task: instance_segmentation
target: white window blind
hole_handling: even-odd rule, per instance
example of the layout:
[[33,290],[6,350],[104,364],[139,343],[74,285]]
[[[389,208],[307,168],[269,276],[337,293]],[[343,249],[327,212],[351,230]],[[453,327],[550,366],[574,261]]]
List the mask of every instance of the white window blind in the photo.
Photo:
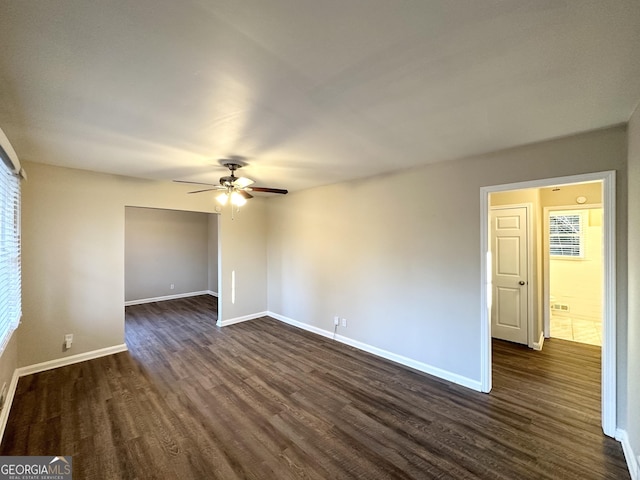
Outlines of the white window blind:
[[0,353],[4,350],[20,320],[21,314],[21,254],[20,231],[20,177],[11,171],[7,166],[4,161],[0,161]]
[[549,218],[549,252],[551,256],[561,257],[582,258],[584,250],[583,219],[581,213],[574,213],[570,214],[564,213],[550,213]]

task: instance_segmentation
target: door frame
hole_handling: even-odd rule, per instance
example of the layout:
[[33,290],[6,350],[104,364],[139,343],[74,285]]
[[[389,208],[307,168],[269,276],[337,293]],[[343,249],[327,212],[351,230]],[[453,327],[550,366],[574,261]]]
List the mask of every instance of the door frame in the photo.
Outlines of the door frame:
[[602,181],[603,235],[603,340],[602,344],[601,411],[602,430],[609,437],[615,437],[616,425],[617,392],[616,371],[617,358],[616,353],[616,252],[616,177],[615,170],[527,181],[508,184],[480,187],[480,266],[481,276],[480,280],[481,290],[480,314],[481,370],[481,392],[490,393],[492,383],[491,331],[488,290],[491,286],[490,269],[490,252],[488,248],[489,230],[489,193],[513,190],[559,186],[569,184]]
[[[526,229],[527,227],[526,239],[527,289],[527,346],[530,348],[535,348],[534,342],[535,338],[534,326],[532,321],[533,319],[533,282],[531,282],[533,269],[533,260],[532,249],[534,245],[533,238],[533,218],[532,214],[533,206],[531,202],[523,203],[493,206],[489,206],[489,212],[514,208],[524,208],[526,212]],[[493,273],[491,267],[488,273],[491,284],[493,284]],[[491,321],[491,303],[489,303],[489,321]],[[489,225],[488,231],[491,236],[491,225]],[[489,244],[489,252],[492,252],[492,246]],[[493,286],[491,286],[491,290],[490,294],[493,295]]]
[[543,294],[543,330],[545,338],[550,338],[550,258],[548,244],[549,246],[549,213],[555,211],[582,210],[603,209],[602,203],[590,204],[588,206],[580,205],[543,207],[543,229],[542,233],[543,249],[542,253],[543,271],[543,285],[544,289]]

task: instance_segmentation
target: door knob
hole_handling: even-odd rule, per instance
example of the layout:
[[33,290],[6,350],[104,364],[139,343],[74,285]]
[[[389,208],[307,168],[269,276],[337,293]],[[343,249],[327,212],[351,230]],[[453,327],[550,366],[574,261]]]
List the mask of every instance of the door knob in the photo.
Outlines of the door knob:
[[519,281],[519,285],[523,286],[524,284],[525,286],[525,282],[523,281]]

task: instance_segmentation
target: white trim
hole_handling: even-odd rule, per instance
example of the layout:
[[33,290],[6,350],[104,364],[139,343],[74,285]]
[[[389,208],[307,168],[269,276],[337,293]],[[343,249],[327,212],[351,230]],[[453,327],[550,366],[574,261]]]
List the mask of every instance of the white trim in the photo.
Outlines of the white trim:
[[488,250],[488,235],[489,229],[488,220],[489,194],[495,192],[533,188],[539,188],[569,184],[602,181],[603,189],[603,240],[604,262],[603,308],[602,383],[602,429],[607,436],[614,436],[616,428],[617,390],[616,381],[616,237],[615,227],[616,223],[615,185],[616,176],[615,171],[592,173],[500,185],[480,187],[480,240],[481,276],[480,280],[481,290],[480,313],[481,384],[483,392],[489,392],[491,388],[491,348],[490,315],[488,309],[487,286],[488,280],[486,258]]
[[4,407],[0,415],[0,443],[3,437],[7,422],[8,422],[9,415],[17,387],[19,377],[17,369],[15,369],[11,381],[8,388],[5,400]]
[[207,290],[206,293],[207,294],[215,297],[219,297],[218,293],[211,290]]
[[277,320],[290,325],[310,332],[316,334],[329,338],[333,339],[334,334],[330,331],[312,325],[306,324],[282,315],[269,311],[267,315]]
[[628,435],[626,431],[621,429],[616,429],[615,439],[621,443],[631,478],[633,480],[640,480],[640,458],[635,455],[631,445],[629,441]]
[[534,342],[532,348],[534,349],[532,350],[540,351],[543,349],[543,345],[545,338],[544,332],[543,330],[540,334],[540,336],[538,342]]
[[216,322],[216,326],[223,327],[247,321],[252,320],[263,317],[268,315],[268,312],[265,311],[243,316],[233,318],[229,319],[223,321],[219,320]]
[[[477,391],[481,391],[481,385],[478,381],[411,359],[370,345],[341,335],[336,335],[335,340],[361,350],[411,368],[451,382]],[[273,312],[266,312],[268,316],[290,325],[329,338],[334,338],[333,332],[298,321]]]
[[616,411],[617,405],[617,363],[616,288],[616,180],[615,171],[605,173],[602,186],[603,210],[603,250],[604,254],[603,277],[603,315],[602,370],[602,427],[605,434],[609,436],[614,436],[617,425]]
[[147,298],[135,300],[125,301],[124,304],[126,306],[138,305],[143,304],[170,300],[204,295],[212,295],[217,296],[217,294],[208,290],[203,291],[191,292],[157,297]]
[[[301,322],[292,318],[286,317],[277,313],[272,312],[268,312],[270,317],[274,318],[279,321],[283,323],[299,328],[308,332],[314,333],[321,336],[333,339],[333,332],[324,329],[316,326]],[[337,340],[338,335],[336,335]]]
[[48,361],[27,366],[16,369],[17,374],[20,377],[53,369],[102,357],[126,351],[128,350],[126,343],[100,349],[65,357]]
[[0,127],[0,157],[5,158],[6,156],[6,161],[11,164],[13,171],[18,174],[22,174],[22,169],[21,164],[16,153],[8,139],[2,129]]
[[481,291],[480,300],[481,317],[480,320],[480,348],[481,392],[488,393],[492,390],[492,378],[491,374],[492,364],[491,331],[491,317],[489,297],[492,295],[491,260],[489,218],[489,195],[490,191],[488,187],[482,187],[480,190],[480,205],[481,223],[480,227],[481,237],[480,245],[481,271],[480,287]]

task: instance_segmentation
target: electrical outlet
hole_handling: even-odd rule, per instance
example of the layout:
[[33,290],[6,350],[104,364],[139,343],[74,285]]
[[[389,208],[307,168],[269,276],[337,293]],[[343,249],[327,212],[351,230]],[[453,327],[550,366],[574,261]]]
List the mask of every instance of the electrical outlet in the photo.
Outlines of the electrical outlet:
[[70,349],[73,342],[73,334],[66,334],[64,338],[65,345],[65,349]]
[[342,327],[347,327],[347,320],[346,318],[342,318],[341,320],[342,324]]
[[170,288],[172,291],[175,287],[175,286],[172,282],[172,284],[170,284]]
[[340,321],[339,316],[334,316],[334,326],[339,326]]

